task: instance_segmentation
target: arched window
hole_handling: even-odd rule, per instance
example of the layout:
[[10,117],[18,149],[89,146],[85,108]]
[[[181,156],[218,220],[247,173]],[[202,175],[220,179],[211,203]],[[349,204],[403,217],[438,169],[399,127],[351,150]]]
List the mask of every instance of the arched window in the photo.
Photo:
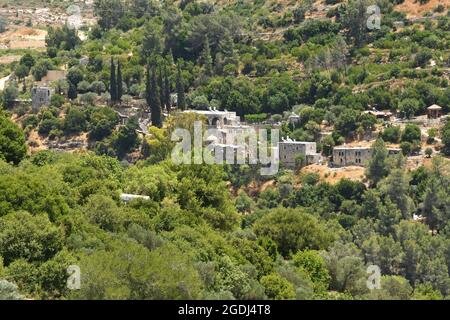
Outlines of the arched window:
[[220,124],[220,122],[219,118],[216,117],[212,119],[212,121],[211,125],[218,127]]

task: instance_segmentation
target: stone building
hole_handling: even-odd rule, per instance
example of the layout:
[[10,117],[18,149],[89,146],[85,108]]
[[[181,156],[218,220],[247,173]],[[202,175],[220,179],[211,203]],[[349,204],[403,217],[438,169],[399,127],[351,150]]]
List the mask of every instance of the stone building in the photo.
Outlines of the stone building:
[[238,137],[243,137],[252,127],[240,123],[240,118],[236,114],[236,112],[230,112],[226,110],[222,111],[214,109],[207,110],[186,110],[183,112],[188,113],[190,112],[206,116],[208,129],[217,129],[217,138],[215,142],[221,144],[226,144],[233,145]]
[[240,124],[240,120],[236,113],[237,112],[231,112],[226,110],[222,111],[215,109],[211,109],[207,110],[184,110],[188,113],[191,112],[204,115],[207,119],[208,125],[212,126],[216,128],[222,128],[225,126],[238,125]]
[[[253,153],[254,151],[252,147],[248,145],[247,139],[251,134],[255,134],[259,137],[260,130],[273,129],[280,129],[273,125],[250,125],[242,124],[239,117],[235,112],[221,111],[214,109],[208,110],[187,110],[183,112],[190,112],[204,115],[207,119],[208,125],[208,129],[217,129],[217,132],[205,138],[206,144],[211,147],[216,147],[220,150],[233,153],[235,157],[239,154],[249,158],[255,159],[258,155]],[[320,163],[323,157],[316,151],[316,142],[304,142],[292,140],[289,137],[279,142],[276,148],[272,148],[277,152],[280,164],[285,167],[293,169],[296,168],[299,161],[304,165],[315,163]]]
[[[350,166],[365,166],[370,159],[372,155],[372,147],[350,147],[342,146],[333,148],[333,166],[337,167]],[[401,152],[401,149],[397,148],[388,148],[388,154],[391,155]]]
[[296,168],[299,162],[303,165],[307,165],[315,163],[319,163],[322,161],[322,157],[317,151],[315,142],[310,142],[296,141],[289,138],[283,140],[278,144],[279,154],[279,160],[281,165],[285,167],[293,169]]
[[51,92],[50,88],[46,87],[35,87],[31,89],[32,99],[32,106],[33,112],[38,112],[43,105],[49,106],[50,102]]

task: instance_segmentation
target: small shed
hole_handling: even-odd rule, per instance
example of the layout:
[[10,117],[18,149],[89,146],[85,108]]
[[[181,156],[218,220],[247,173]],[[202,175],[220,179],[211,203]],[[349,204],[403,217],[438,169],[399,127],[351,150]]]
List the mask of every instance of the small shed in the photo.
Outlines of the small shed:
[[428,118],[431,119],[436,119],[441,117],[442,115],[442,107],[436,104],[433,104],[427,108],[428,114]]

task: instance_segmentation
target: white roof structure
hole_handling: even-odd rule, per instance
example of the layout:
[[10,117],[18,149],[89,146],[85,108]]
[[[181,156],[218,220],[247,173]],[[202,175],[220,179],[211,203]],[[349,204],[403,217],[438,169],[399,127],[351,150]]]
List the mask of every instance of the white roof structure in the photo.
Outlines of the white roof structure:
[[431,110],[442,110],[442,107],[436,104],[434,104],[430,106],[426,109]]
[[297,141],[294,139],[292,139],[288,136],[285,138],[282,137],[282,141],[278,142],[281,143],[298,144],[315,144],[315,142],[298,141]]
[[191,109],[182,111],[185,113],[194,113],[206,115],[206,116],[211,115],[223,115],[223,116],[232,114],[234,115],[237,113],[235,112],[231,112],[226,110],[224,111],[218,110],[214,108],[215,109],[203,110],[191,110]]
[[149,200],[150,198],[149,196],[137,195],[123,193],[120,195],[120,199],[125,202],[128,202],[132,200],[137,199]]
[[369,110],[366,110],[362,112],[365,114],[371,114],[375,116],[391,116],[393,115],[392,112],[388,111]]

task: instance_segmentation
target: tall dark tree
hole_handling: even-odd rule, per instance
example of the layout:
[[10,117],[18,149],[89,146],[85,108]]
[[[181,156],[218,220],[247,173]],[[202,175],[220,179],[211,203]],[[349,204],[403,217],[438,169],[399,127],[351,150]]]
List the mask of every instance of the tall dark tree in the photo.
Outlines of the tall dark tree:
[[164,104],[169,112],[171,108],[171,100],[170,96],[171,90],[169,77],[168,70],[167,66],[164,66]]
[[75,85],[69,82],[69,86],[67,96],[68,94],[68,98],[74,100],[72,99],[76,99],[78,95],[78,93],[77,89]]
[[162,71],[162,67],[160,66],[158,69],[158,79],[157,79],[159,90],[159,95],[161,108],[164,108],[165,106],[164,91],[165,93],[164,86],[163,75]]
[[177,95],[177,105],[179,109],[184,110],[186,109],[185,94],[183,79],[181,71],[181,66],[180,62],[178,62],[177,67],[177,79],[176,83]]
[[150,101],[149,96],[150,98],[151,84],[150,66],[150,64],[147,64],[146,73],[146,80],[145,95],[146,101],[149,109],[148,110],[148,111],[152,111],[150,109]]
[[117,101],[121,101],[121,100],[123,93],[123,83],[122,76],[121,65],[120,61],[118,61],[117,74]]
[[210,46],[209,41],[207,36],[206,35],[204,41],[203,46],[203,50],[201,56],[201,62],[203,65],[205,74],[208,76],[212,76],[213,70],[213,63],[212,59]]
[[369,2],[366,0],[353,0],[348,3],[343,19],[343,25],[346,29],[347,37],[352,40],[357,47],[361,47],[366,39],[368,33],[367,24],[368,17],[367,8],[369,6]]
[[384,142],[382,139],[377,139],[372,146],[372,155],[370,160],[366,169],[366,177],[370,180],[372,185],[376,186],[378,182],[389,174],[389,167],[387,162],[388,152]]
[[150,109],[152,125],[158,127],[162,127],[162,116],[160,100],[159,91],[157,80],[156,69],[155,65],[150,65],[149,63],[147,72],[146,91],[146,99]]
[[116,103],[118,99],[117,86],[116,75],[115,70],[116,72],[114,62],[112,57],[111,59],[110,78],[110,91],[111,101],[114,103]]

